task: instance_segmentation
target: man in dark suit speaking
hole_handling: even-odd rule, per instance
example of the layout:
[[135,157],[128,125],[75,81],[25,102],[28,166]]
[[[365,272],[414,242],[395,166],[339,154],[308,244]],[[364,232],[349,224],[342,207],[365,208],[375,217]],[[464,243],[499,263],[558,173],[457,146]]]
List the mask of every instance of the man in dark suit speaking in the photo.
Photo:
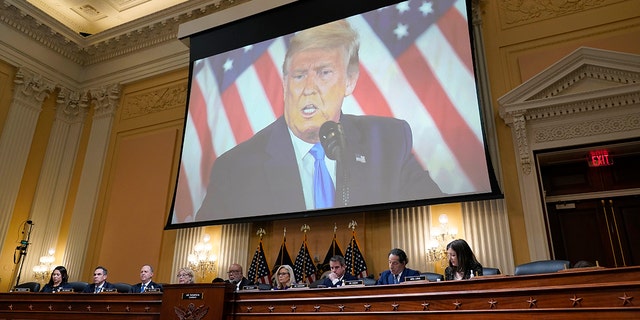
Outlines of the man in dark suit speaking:
[[[413,200],[442,196],[441,190],[412,154],[412,131],[406,121],[384,117],[347,115],[341,112],[343,100],[354,91],[359,76],[358,35],[344,19],[296,33],[292,38],[283,65],[284,115],[246,141],[226,152],[215,161],[206,197],[196,217],[198,221],[206,220],[303,211],[307,210]],[[320,146],[320,127],[328,121],[338,123],[338,129],[330,132],[331,137],[337,134],[338,156]],[[329,160],[325,153],[334,158]]]

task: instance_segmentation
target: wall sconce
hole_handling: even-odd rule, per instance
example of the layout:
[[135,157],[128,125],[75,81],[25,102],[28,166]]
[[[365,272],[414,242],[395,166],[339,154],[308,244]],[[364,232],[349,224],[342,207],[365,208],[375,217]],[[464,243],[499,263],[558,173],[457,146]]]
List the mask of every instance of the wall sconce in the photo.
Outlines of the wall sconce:
[[456,227],[452,227],[448,225],[448,216],[445,214],[440,214],[439,219],[440,227],[432,228],[431,233],[432,240],[429,243],[426,255],[428,263],[435,263],[441,260],[444,268],[444,262],[447,257],[446,245],[452,240],[456,238],[458,231]]
[[205,278],[205,275],[213,271],[215,277],[217,270],[217,256],[212,253],[212,245],[210,242],[210,236],[205,234],[203,237],[203,241],[198,243],[194,246],[193,251],[188,257],[188,263],[190,268],[201,275],[201,278]]
[[38,281],[46,282],[49,279],[46,279],[53,268],[52,267],[53,263],[55,259],[54,255],[55,251],[54,249],[49,249],[47,256],[41,256],[39,260],[40,264],[33,267],[34,278]]

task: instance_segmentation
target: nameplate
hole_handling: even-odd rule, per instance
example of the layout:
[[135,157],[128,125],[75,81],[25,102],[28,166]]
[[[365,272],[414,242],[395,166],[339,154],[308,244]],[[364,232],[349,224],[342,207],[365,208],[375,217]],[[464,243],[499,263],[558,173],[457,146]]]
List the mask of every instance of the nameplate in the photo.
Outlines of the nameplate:
[[258,286],[256,285],[246,285],[241,289],[246,290],[258,290]]
[[309,288],[307,287],[309,286],[305,283],[303,284],[294,284],[290,287],[293,289]]
[[145,293],[154,293],[161,292],[159,288],[146,288],[145,291]]
[[182,299],[185,300],[199,300],[203,299],[203,293],[182,293]]
[[73,290],[73,288],[63,288],[58,291],[60,293],[71,293],[75,292]]
[[408,276],[404,278],[406,282],[415,281],[422,281],[427,280],[427,279],[426,275],[419,275],[417,276]]
[[30,288],[16,288],[15,287],[14,292],[29,292],[31,291]]
[[104,288],[102,292],[105,293],[117,293],[117,289],[115,288]]
[[364,285],[364,281],[359,279],[357,280],[348,280],[344,281],[344,285],[347,286]]

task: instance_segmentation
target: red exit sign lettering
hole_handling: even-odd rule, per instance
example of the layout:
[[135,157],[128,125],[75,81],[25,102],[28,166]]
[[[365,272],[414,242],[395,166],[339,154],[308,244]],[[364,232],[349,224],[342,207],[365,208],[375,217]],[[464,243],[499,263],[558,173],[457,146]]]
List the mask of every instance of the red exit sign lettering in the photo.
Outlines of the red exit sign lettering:
[[613,164],[613,161],[610,156],[608,151],[606,150],[596,150],[594,151],[590,151],[589,154],[588,159],[588,163],[590,167],[594,167],[609,166]]

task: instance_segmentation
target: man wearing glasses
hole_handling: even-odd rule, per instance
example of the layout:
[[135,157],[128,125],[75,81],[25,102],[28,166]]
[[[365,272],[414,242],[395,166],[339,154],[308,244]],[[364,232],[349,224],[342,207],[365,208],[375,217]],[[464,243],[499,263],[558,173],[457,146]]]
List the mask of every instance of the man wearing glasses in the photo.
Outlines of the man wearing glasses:
[[246,286],[253,285],[253,282],[248,279],[244,277],[243,272],[242,266],[236,263],[229,266],[228,272],[229,282],[236,286],[236,291],[241,290]]

